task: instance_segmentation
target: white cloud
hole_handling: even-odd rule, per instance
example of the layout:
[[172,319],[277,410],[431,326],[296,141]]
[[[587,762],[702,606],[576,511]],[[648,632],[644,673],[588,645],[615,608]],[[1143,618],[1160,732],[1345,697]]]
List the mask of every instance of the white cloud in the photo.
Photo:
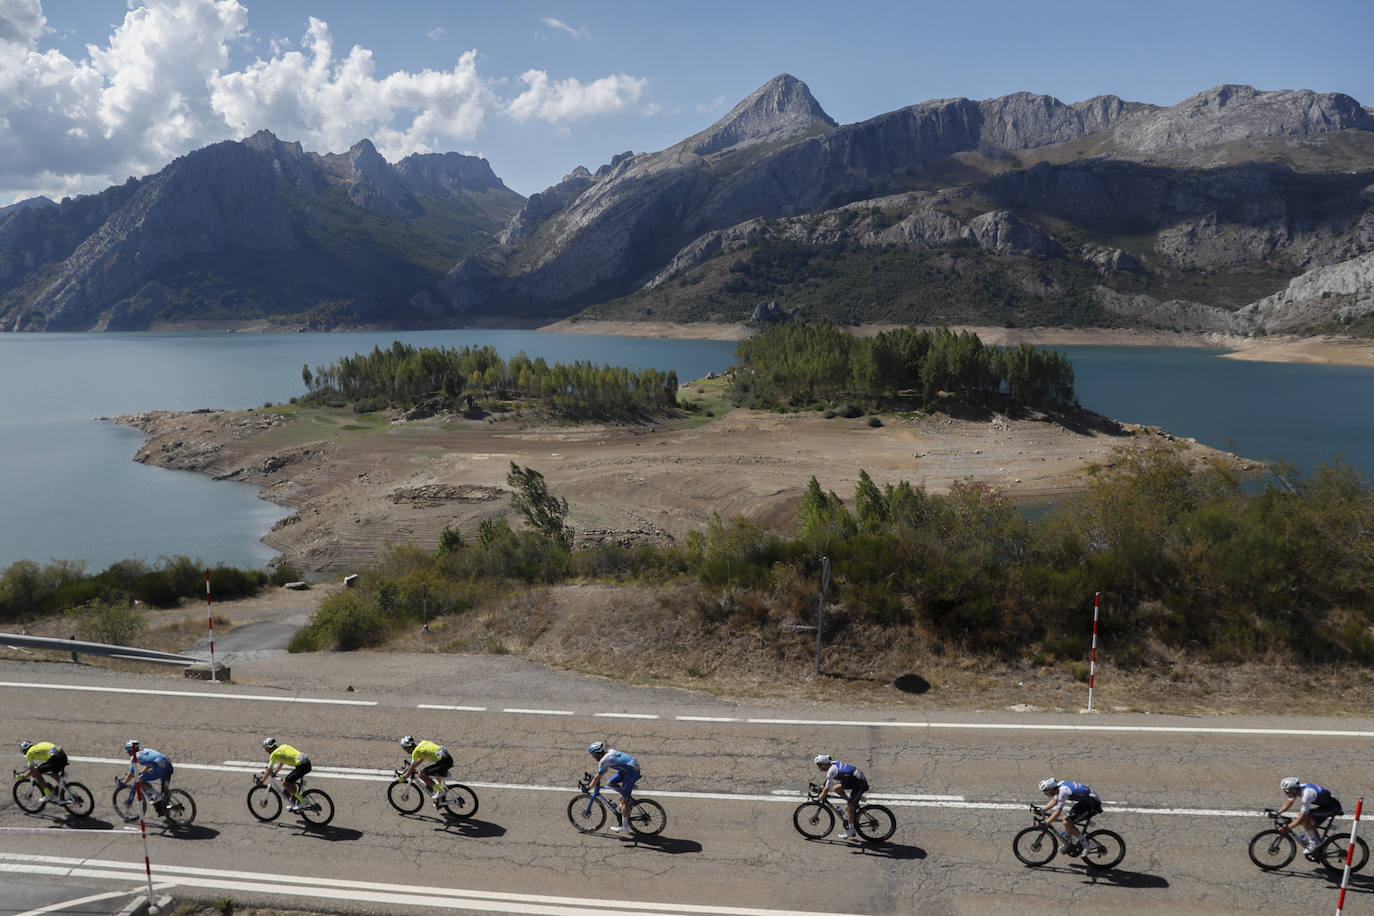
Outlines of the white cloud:
[[0,0],[0,44],[8,43],[31,47],[46,30],[46,22],[39,0]]
[[579,40],[587,40],[591,38],[590,31],[585,27],[581,27],[575,28],[553,17],[545,17],[540,20],[545,25],[564,32]]
[[561,122],[592,115],[619,111],[638,100],[648,81],[623,74],[604,77],[586,85],[573,78],[553,82],[543,70],[528,70],[519,77],[528,86],[506,108],[508,114],[520,121],[538,118],[551,122]]
[[444,29],[438,25],[428,30],[426,34],[431,41],[437,41],[443,37],[446,34]]

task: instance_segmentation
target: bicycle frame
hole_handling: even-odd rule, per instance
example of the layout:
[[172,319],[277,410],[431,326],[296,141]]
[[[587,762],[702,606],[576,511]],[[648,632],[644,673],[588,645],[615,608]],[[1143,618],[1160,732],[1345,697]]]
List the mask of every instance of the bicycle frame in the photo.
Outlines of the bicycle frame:
[[[51,779],[53,797],[60,799],[68,796],[66,775],[65,770],[59,774],[43,774]],[[14,770],[15,782],[31,782],[36,786],[40,785],[36,776],[30,774],[26,770]]]
[[267,771],[255,779],[260,784],[265,785],[285,802],[306,803],[303,794],[306,780],[304,776],[297,782],[297,789],[295,794],[288,793],[284,786],[284,781],[279,775],[275,775]]

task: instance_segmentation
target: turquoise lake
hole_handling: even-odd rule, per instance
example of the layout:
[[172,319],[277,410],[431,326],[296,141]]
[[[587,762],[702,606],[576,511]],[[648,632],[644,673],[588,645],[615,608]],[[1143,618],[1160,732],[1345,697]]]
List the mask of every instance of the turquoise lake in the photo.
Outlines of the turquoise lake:
[[[257,498],[256,487],[212,480],[205,475],[151,468],[132,462],[142,434],[95,418],[157,409],[248,408],[302,394],[301,367],[321,365],[398,340],[419,346],[494,346],[504,359],[520,351],[555,363],[579,360],[675,371],[683,382],[732,365],[734,342],[662,340],[510,330],[464,330],[430,332],[260,335],[221,333],[0,335],[0,570],[19,559],[81,559],[94,572],[120,559],[183,555],[208,563],[259,568],[273,555],[258,539],[287,511]],[[1285,458],[1305,469],[1339,457],[1369,476],[1374,473],[1374,371],[1356,368],[1247,362],[1221,358],[1218,351],[1166,348],[1060,347],[1074,364],[1078,396],[1084,406],[1120,420],[1152,425],[1254,458]]]

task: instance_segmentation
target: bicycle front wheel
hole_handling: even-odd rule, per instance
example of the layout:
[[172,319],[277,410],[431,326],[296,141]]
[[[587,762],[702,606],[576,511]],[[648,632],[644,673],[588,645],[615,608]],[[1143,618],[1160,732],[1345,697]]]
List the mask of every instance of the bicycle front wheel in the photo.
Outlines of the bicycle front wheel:
[[812,801],[803,803],[795,809],[793,817],[794,828],[808,839],[821,839],[828,835],[833,829],[835,821],[834,811],[826,804]]
[[[1108,830],[1100,830],[1088,833],[1081,858],[1090,868],[1106,869],[1115,868],[1125,857],[1125,841],[1115,832]],[[1097,844],[1102,849],[1093,849],[1093,843]]]
[[1044,865],[1053,859],[1058,851],[1058,838],[1052,829],[1042,826],[1030,826],[1017,833],[1013,842],[1013,851],[1017,858],[1027,866],[1036,867]]
[[589,800],[586,795],[577,795],[570,800],[567,809],[568,820],[579,832],[590,833],[600,829],[606,820],[607,814],[604,803],[599,799]]
[[176,827],[181,828],[189,827],[193,823],[197,811],[195,802],[188,792],[180,789],[171,789],[167,795],[164,808],[166,820]]
[[266,785],[255,785],[248,791],[246,799],[250,812],[257,820],[265,822],[275,820],[282,812],[283,804],[279,795]]
[[856,815],[855,827],[860,837],[870,842],[885,842],[895,831],[896,825],[894,816],[890,809],[880,805],[867,805],[860,808]]
[[32,779],[15,780],[13,787],[13,796],[16,803],[21,809],[30,814],[38,812],[43,806],[44,795],[42,791]]
[[323,826],[328,824],[334,816],[334,805],[331,798],[323,790],[315,789],[308,789],[301,793],[304,802],[301,806],[299,813],[302,818],[314,826]]
[[1273,829],[1260,832],[1253,837],[1249,845],[1249,855],[1253,863],[1265,871],[1277,870],[1284,867],[1290,863],[1296,854],[1296,844],[1290,834]]
[[424,803],[424,793],[409,782],[391,781],[387,791],[387,798],[392,807],[404,814],[411,814],[420,810]]
[[86,817],[93,811],[94,803],[93,795],[86,786],[78,782],[70,782],[66,784],[67,801],[66,808],[71,815],[78,817]]
[[637,835],[644,836],[654,836],[660,834],[666,826],[666,813],[659,803],[650,799],[636,799],[633,804],[629,818],[631,831]]
[[[1342,875],[1346,864],[1347,850],[1350,845],[1350,836],[1347,832],[1330,835],[1319,850],[1319,859],[1324,868],[1336,875]],[[1356,837],[1350,863],[1352,872],[1358,872],[1368,862],[1369,850],[1363,838]]]
[[132,787],[117,787],[113,792],[112,803],[115,813],[123,820],[127,822],[138,820],[146,811],[146,802],[141,799]]
[[437,803],[447,811],[450,816],[457,818],[466,818],[474,816],[478,809],[479,803],[475,792],[466,785],[450,783]]

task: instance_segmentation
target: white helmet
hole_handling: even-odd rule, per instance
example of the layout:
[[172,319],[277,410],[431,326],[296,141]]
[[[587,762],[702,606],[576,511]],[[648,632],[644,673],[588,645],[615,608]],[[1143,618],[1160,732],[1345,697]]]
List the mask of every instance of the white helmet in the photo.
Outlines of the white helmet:
[[1039,782],[1039,791],[1042,793],[1048,793],[1058,788],[1058,781],[1052,777],[1047,777]]
[[1296,777],[1289,776],[1282,779],[1280,783],[1281,790],[1287,794],[1296,793],[1300,787],[1300,780]]
[[822,753],[816,756],[814,760],[815,765],[820,766],[827,766],[831,765],[832,761],[831,755]]
[[408,735],[401,738],[399,742],[402,747],[408,750],[413,749],[418,745],[414,737]]
[[595,741],[587,748],[590,755],[597,756],[605,752],[606,746],[604,741]]
[[277,746],[277,740],[273,737],[268,737],[262,740],[262,747],[267,751],[273,751]]

